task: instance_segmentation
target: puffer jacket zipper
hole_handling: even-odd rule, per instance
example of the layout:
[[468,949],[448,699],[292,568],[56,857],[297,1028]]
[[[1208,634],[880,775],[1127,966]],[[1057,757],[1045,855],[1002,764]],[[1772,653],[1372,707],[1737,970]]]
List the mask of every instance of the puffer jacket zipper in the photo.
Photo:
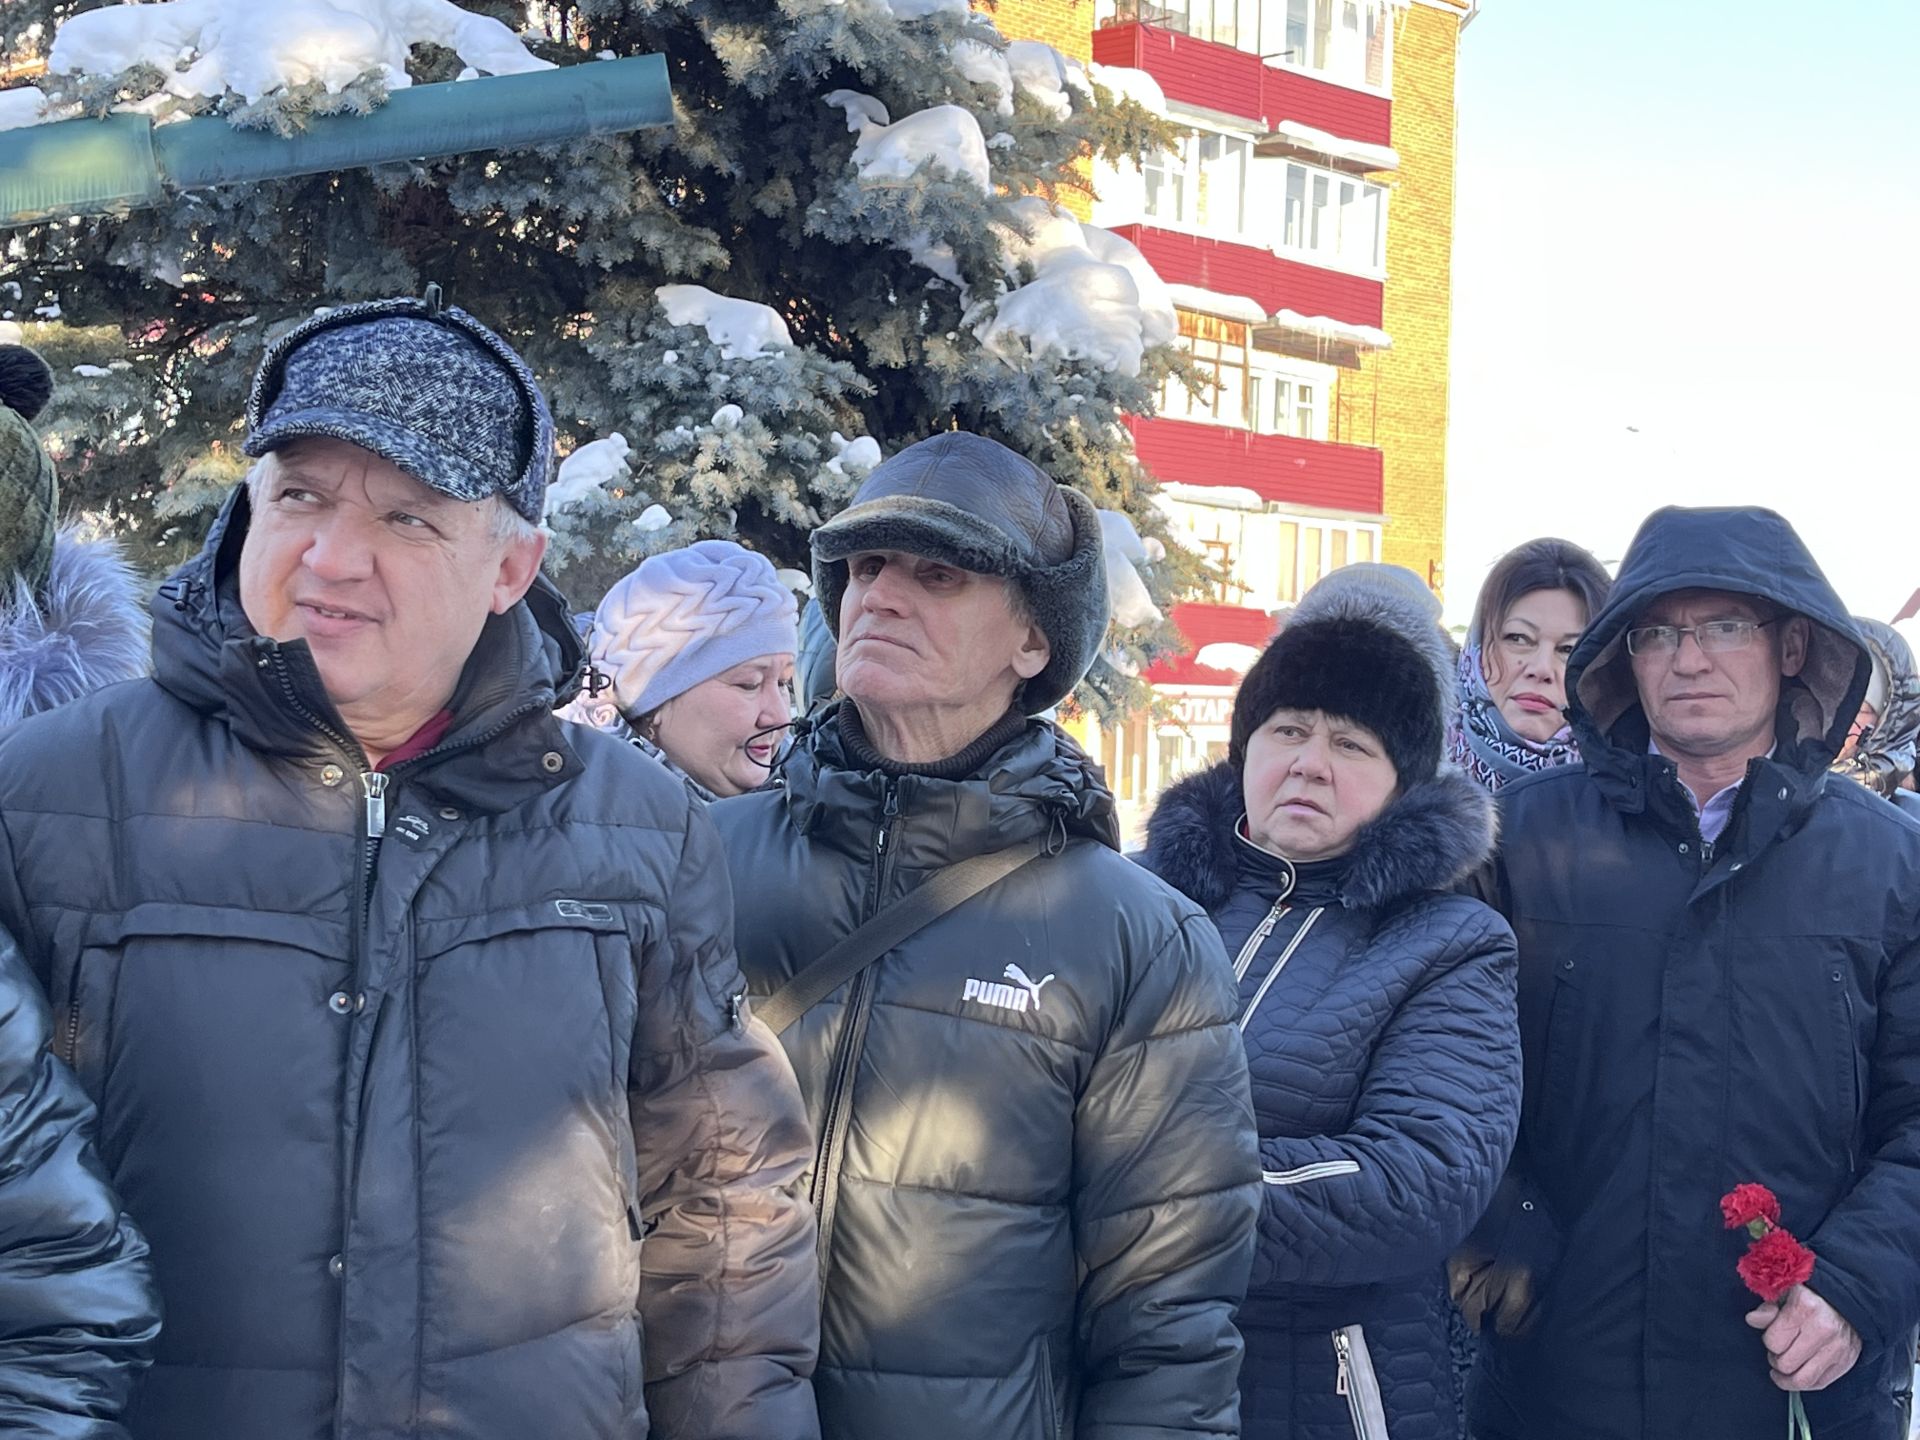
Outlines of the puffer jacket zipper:
[[1332,1331],[1332,1338],[1337,1364],[1336,1393],[1346,1399],[1356,1440],[1390,1440],[1386,1422],[1383,1397],[1362,1328],[1357,1324]]
[[1234,975],[1236,982],[1242,981],[1255,955],[1268,938],[1279,921],[1289,909],[1284,896],[1275,902],[1267,914],[1251,933],[1236,957],[1234,964]]
[[[864,1044],[872,1006],[871,998],[877,966],[869,964],[854,978],[829,1077],[826,1108],[823,1116],[810,1196],[817,1220],[818,1269],[823,1286],[828,1279],[841,1165],[846,1134],[850,1126],[851,1092]],[[898,781],[890,778],[885,787],[880,824],[876,828],[868,891],[857,925],[872,917],[881,908],[892,869],[892,840],[899,813]]]
[[1326,909],[1319,906],[1310,912],[1290,939],[1262,982],[1239,1021],[1239,1029],[1244,1033],[1257,1010],[1287,964]]

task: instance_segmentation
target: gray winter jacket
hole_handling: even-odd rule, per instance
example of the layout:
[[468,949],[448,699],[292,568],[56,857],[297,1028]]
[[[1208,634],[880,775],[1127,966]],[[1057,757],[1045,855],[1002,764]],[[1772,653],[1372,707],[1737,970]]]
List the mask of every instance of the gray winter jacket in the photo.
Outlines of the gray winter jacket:
[[233,579],[248,512],[238,491],[197,559],[154,602],[156,673],[25,723],[0,739],[0,924],[16,930],[55,1007],[57,1047],[101,1108],[104,1162],[151,1243],[168,1320],[131,1423],[138,1440],[634,1440],[654,1436],[782,1440],[813,1435],[814,1266],[810,1217],[788,1190],[810,1149],[790,1066],[769,1034],[745,1022],[729,927],[731,900],[715,837],[680,785],[622,742],[558,722],[550,713],[581,659],[556,593],[541,583],[524,603],[489,622],[453,700],[454,728],[427,754],[392,766],[379,804],[361,754],[327,700],[306,647],[257,637],[240,611]]
[[1029,720],[960,779],[889,775],[854,760],[834,709],[800,733],[781,788],[721,802],[713,808],[735,876],[742,964],[755,996],[768,994],[870,915],[946,866],[988,849],[1052,839],[1050,852],[905,941],[784,1032],[819,1138],[810,1184],[820,1217],[824,1310],[818,1394],[824,1432],[835,1440],[1153,1440],[1238,1434],[1235,1382],[1242,1348],[1231,1317],[1247,1283],[1260,1197],[1260,1168],[1230,968],[1205,914],[1116,853],[1112,800],[1087,758],[1047,723]]

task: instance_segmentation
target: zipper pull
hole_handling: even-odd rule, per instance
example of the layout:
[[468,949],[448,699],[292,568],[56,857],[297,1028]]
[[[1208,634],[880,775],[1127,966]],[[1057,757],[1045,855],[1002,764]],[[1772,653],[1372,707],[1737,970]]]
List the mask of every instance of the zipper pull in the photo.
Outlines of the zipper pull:
[[1343,1397],[1349,1395],[1349,1374],[1347,1357],[1343,1347],[1337,1358],[1336,1395]]
[[891,827],[899,812],[899,803],[897,786],[890,781],[885,793],[882,823],[876,835],[876,856],[884,853]]
[[366,829],[368,840],[383,837],[386,826],[386,808],[385,797],[390,777],[382,772],[367,772],[362,777],[366,800]]

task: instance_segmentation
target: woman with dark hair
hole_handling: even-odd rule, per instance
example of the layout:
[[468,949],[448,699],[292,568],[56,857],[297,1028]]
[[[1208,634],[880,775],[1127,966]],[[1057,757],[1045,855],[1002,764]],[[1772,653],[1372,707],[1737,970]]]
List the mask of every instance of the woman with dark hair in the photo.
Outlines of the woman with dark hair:
[[1604,602],[1612,584],[1603,566],[1587,551],[1565,540],[1542,538],[1513,549],[1496,563],[1481,590],[1459,666],[1460,706],[1449,727],[1448,756],[1486,789],[1495,790],[1524,774],[1578,761],[1578,750],[1567,728],[1565,678],[1568,658],[1590,619]]
[[1263,1200],[1253,1277],[1238,1319],[1245,1343],[1240,1434],[1247,1440],[1381,1440],[1457,1440],[1461,1433],[1448,1345],[1444,1258],[1479,1219],[1495,1190],[1517,1130],[1521,1069],[1512,931],[1492,909],[1452,888],[1490,856],[1494,833],[1493,797],[1443,762],[1444,731],[1455,706],[1454,659],[1421,584],[1338,571],[1315,585],[1248,673],[1235,697],[1228,759],[1171,787],[1150,820],[1145,865],[1206,909],[1234,962],[1263,1163]]

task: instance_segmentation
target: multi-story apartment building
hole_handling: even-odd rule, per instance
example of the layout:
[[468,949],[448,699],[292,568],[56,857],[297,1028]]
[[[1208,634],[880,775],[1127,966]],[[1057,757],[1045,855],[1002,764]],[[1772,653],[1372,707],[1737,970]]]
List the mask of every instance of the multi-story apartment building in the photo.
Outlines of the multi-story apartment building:
[[1403,565],[1442,587],[1457,48],[1478,0],[998,0],[994,18],[1009,37],[1041,39],[1096,65],[1144,71],[1165,98],[1168,117],[1191,128],[1182,145],[1143,167],[1095,172],[1092,219],[1132,240],[1175,291],[1183,346],[1217,384],[1204,396],[1170,385],[1156,415],[1132,422],[1138,454],[1164,486],[1173,530],[1214,559],[1227,578],[1207,602],[1178,606],[1173,618],[1192,649],[1146,673],[1162,704],[1119,727],[1084,734],[1131,818],[1169,781],[1225,753],[1231,695],[1248,658],[1274,631],[1274,618],[1328,569],[1377,558]]

